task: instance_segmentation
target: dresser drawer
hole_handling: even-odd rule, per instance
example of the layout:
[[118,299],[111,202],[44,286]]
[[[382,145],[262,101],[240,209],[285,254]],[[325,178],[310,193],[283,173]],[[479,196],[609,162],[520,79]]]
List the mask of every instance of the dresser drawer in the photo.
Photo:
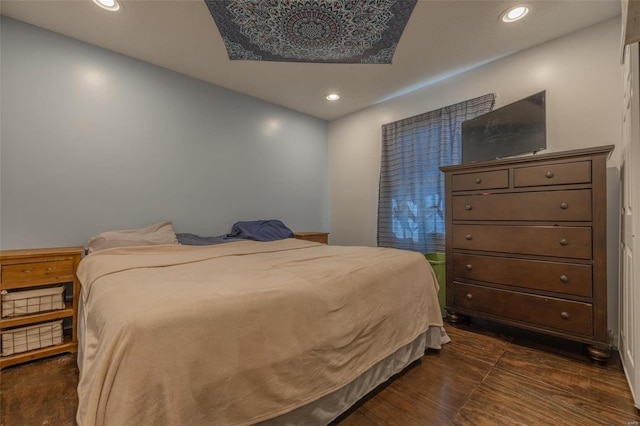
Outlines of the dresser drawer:
[[561,191],[533,192],[475,195],[462,195],[452,197],[452,212],[453,220],[518,220],[541,221],[592,221],[591,201],[592,197],[591,190],[565,190]]
[[519,292],[503,290],[454,282],[453,289],[455,306],[466,309],[498,316],[502,318],[514,320],[567,332],[589,336],[593,335],[593,310],[591,304],[549,297],[540,296]]
[[454,225],[452,242],[454,251],[459,249],[536,255],[585,259],[591,259],[592,251],[591,228],[587,227],[526,226],[472,225]]
[[490,189],[508,188],[509,184],[509,177],[508,170],[499,170],[495,171],[478,172],[463,174],[457,174],[452,176],[452,190],[456,191]]
[[542,186],[549,185],[591,183],[591,161],[534,166],[514,168],[514,187]]
[[453,254],[453,279],[457,281],[474,280],[509,285],[531,289],[548,291],[577,296],[592,297],[592,269],[591,265],[565,263],[475,255],[461,254]]
[[26,263],[10,265],[2,265],[1,274],[1,282],[21,282],[34,281],[48,279],[56,279],[60,277],[66,277],[73,276],[73,259],[67,259],[63,260],[32,263]]

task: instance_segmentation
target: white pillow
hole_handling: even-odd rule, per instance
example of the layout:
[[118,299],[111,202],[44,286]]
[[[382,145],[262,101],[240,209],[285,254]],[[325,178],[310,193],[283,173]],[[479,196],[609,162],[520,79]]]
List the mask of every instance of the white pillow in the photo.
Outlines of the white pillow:
[[90,239],[87,244],[87,249],[89,253],[110,248],[118,247],[131,246],[159,245],[164,244],[178,244],[178,242],[171,221],[165,221],[143,228],[109,231],[102,233]]

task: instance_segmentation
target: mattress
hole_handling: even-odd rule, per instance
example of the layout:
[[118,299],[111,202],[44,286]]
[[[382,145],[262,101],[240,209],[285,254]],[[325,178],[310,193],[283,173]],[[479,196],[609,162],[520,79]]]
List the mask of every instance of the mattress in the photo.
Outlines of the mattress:
[[[109,249],[86,256],[77,271],[82,284],[79,403],[77,420],[80,425],[124,424],[252,424],[271,421],[286,422],[283,416],[300,414],[309,421],[317,416],[303,410],[344,390],[404,349],[413,354],[368,383],[359,390],[368,393],[369,387],[401,369],[424,351],[424,334],[439,335],[442,323],[437,297],[437,281],[427,261],[418,253],[382,248],[329,246],[301,240],[289,239],[266,243],[247,241],[205,247],[161,246]],[[317,422],[328,422],[362,395],[329,406]]]

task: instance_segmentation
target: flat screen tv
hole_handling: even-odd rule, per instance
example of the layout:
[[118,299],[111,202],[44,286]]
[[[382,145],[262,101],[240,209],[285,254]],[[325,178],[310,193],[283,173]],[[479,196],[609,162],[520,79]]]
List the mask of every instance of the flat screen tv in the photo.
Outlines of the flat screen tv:
[[542,91],[462,123],[462,163],[471,163],[496,159],[523,154],[534,153],[546,149],[546,114],[545,97],[546,91]]

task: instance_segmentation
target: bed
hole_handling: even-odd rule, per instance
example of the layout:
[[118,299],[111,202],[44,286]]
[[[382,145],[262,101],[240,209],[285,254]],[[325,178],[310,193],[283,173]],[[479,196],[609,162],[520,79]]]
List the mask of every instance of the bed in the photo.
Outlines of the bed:
[[437,295],[438,285],[433,271],[422,254],[386,248],[333,246],[289,238],[271,242],[237,241],[211,246],[158,245],[110,248],[87,255],[82,261],[77,273],[82,285],[79,328],[79,405],[76,419],[80,426],[160,424],[165,425],[327,424],[384,381],[422,356],[426,347],[439,349],[444,335]]

